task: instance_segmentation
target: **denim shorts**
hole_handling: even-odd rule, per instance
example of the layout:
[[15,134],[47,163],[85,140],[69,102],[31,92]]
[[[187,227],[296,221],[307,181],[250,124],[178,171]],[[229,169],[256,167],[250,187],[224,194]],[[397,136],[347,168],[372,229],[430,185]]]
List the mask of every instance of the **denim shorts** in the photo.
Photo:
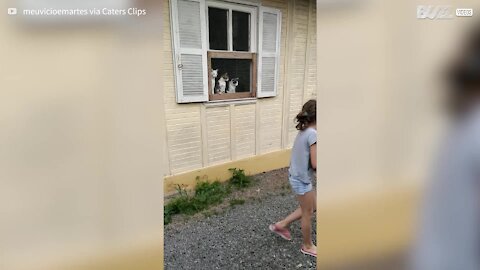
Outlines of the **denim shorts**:
[[297,195],[303,195],[313,189],[312,184],[313,183],[305,183],[301,181],[290,178],[289,177],[289,181],[292,189]]

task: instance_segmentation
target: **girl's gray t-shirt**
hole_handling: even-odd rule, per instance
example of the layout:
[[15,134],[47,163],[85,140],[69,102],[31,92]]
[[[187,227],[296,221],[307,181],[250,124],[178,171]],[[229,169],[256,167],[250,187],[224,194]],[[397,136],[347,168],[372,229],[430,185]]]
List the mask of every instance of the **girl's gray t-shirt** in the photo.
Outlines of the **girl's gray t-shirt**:
[[294,180],[300,181],[307,184],[311,183],[314,171],[310,163],[310,146],[317,142],[317,133],[316,129],[312,128],[308,128],[304,130],[299,132],[296,137],[293,146],[291,153],[291,158],[289,172],[289,179]]

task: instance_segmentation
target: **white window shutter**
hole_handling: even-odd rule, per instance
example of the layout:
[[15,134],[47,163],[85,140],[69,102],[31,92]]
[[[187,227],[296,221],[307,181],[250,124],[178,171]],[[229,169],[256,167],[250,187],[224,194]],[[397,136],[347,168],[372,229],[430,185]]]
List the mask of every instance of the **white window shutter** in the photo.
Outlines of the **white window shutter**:
[[171,0],[171,12],[174,53],[174,66],[176,82],[177,102],[180,103],[199,102],[208,101],[208,78],[207,61],[206,38],[206,23],[205,0]]
[[277,92],[277,88],[279,68],[280,47],[281,33],[281,11],[276,9],[271,8],[261,7],[259,15],[259,42],[258,73],[257,97],[269,97],[276,96]]

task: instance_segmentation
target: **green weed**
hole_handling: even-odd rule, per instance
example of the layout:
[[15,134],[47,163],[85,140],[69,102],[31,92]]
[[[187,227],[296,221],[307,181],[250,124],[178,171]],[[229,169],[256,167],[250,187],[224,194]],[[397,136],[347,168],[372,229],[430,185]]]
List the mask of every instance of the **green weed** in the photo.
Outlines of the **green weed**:
[[[242,189],[248,187],[252,184],[252,178],[245,175],[244,170],[240,169],[232,168],[228,170],[232,173],[232,176],[226,184],[222,184],[218,181],[210,182],[205,178],[196,177],[197,182],[193,192],[188,192],[184,186],[178,184],[175,188],[177,192],[176,196],[167,203],[164,207],[164,225],[168,224],[172,222],[172,216],[178,214],[192,215],[199,212],[206,210],[211,206],[221,204],[225,197],[232,192],[232,188]],[[231,206],[239,205],[244,203],[244,200],[237,199],[229,201]],[[212,212],[207,211],[203,213],[206,217],[217,213],[216,211]]]
[[201,181],[197,176],[197,183],[195,187],[195,192],[190,195],[184,186],[177,185],[176,189],[177,191],[177,196],[167,203],[164,208],[164,224],[169,224],[172,220],[172,216],[178,214],[192,215],[206,209],[212,205],[216,205],[222,202],[224,198],[229,192],[226,186],[217,181],[211,183],[207,181]]
[[229,181],[229,183],[238,188],[242,189],[248,187],[252,184],[252,180],[250,176],[245,175],[245,173],[243,169],[231,168],[229,170],[232,174],[232,176]]

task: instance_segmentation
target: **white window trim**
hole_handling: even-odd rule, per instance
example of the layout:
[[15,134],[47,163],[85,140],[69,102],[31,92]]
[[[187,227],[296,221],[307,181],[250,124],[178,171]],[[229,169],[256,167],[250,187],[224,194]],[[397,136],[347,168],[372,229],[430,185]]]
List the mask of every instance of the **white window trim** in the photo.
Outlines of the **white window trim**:
[[[202,49],[184,48],[180,48],[180,38],[177,29],[180,27],[176,16],[174,16],[178,9],[176,1],[170,1],[171,30],[172,36],[173,61],[174,65],[174,75],[176,98],[177,103],[188,103],[208,101],[208,81],[204,80],[202,86],[204,90],[204,95],[197,97],[185,97],[183,94],[183,90],[178,92],[178,89],[183,89],[182,76],[182,71],[178,69],[178,65],[182,65],[180,59],[182,54],[193,54],[202,56],[202,62],[205,66],[207,63],[207,50],[203,49],[208,45],[205,34],[201,35]],[[205,13],[200,12],[201,26],[202,31],[207,30]],[[188,0],[194,2],[199,2],[201,10],[205,9],[205,2],[200,0]],[[208,78],[208,72],[207,67],[203,69],[204,78]]]
[[225,50],[214,50],[210,49],[209,38],[209,31],[208,8],[211,7],[215,8],[226,9],[229,11],[228,16],[228,28],[227,32],[228,38],[228,48],[227,52],[233,52],[233,39],[232,20],[232,11],[238,11],[248,13],[250,14],[250,49],[248,52],[252,53],[256,53],[258,48],[257,35],[259,26],[258,21],[258,7],[250,4],[248,5],[244,4],[220,1],[207,1],[205,7],[206,24],[207,24],[206,32],[207,50],[210,51],[218,51],[225,52]]
[[220,100],[216,100],[203,103],[205,107],[209,108],[210,107],[217,107],[226,106],[232,104],[239,105],[254,104],[256,103],[258,99],[253,97],[249,97],[251,98],[232,99]]
[[[278,85],[280,69],[280,60],[281,38],[281,34],[282,14],[280,10],[272,8],[261,6],[259,13],[259,21],[262,21],[259,25],[258,33],[262,34],[263,32],[263,13],[271,13],[277,15],[277,33],[276,40],[276,47],[275,52],[265,52],[262,47],[262,43],[259,39],[258,69],[257,90],[257,97],[260,98],[270,97],[274,97],[278,95]],[[263,57],[276,57],[274,83],[274,92],[270,94],[265,94],[262,90],[262,73]]]
[[[193,54],[202,56],[202,62],[207,66],[207,54],[209,51],[216,52],[233,52],[232,35],[232,29],[229,29],[229,50],[209,50],[209,43],[208,18],[208,7],[215,7],[229,10],[229,28],[231,27],[232,10],[250,13],[250,49],[248,52],[257,54],[257,92],[256,97],[237,99],[240,100],[255,100],[265,97],[274,97],[278,95],[278,83],[280,70],[279,70],[281,39],[281,18],[282,14],[280,10],[272,8],[264,7],[259,3],[245,0],[186,0],[200,3],[201,31],[203,32],[201,37],[202,49],[201,54],[198,49],[188,48],[180,48],[177,15],[173,13],[177,10],[176,4],[178,0],[170,0],[171,13],[172,42],[174,69],[176,95],[177,103],[191,103],[196,102],[221,104],[236,101],[231,99],[219,100],[209,100],[209,94],[208,79],[203,81],[204,95],[184,96],[181,76],[182,71],[177,69],[181,62],[178,57],[182,54]],[[276,52],[262,52],[262,41],[263,12],[274,13],[278,14],[277,34],[277,44]],[[274,92],[266,94],[261,92],[262,68],[262,55],[266,57],[276,55],[275,76],[275,85]],[[209,69],[203,69],[204,79],[209,77]]]

